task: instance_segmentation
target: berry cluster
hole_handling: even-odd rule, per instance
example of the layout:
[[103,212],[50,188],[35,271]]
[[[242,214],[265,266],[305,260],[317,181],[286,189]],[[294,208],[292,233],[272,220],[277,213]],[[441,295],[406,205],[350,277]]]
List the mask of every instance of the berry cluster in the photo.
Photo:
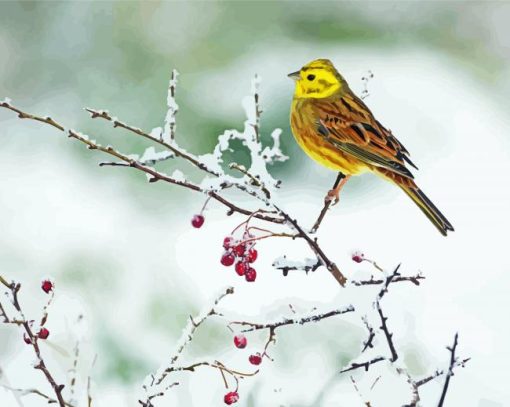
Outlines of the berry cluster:
[[252,235],[247,232],[244,233],[243,240],[239,241],[232,236],[226,236],[223,242],[223,247],[225,250],[221,258],[221,264],[227,267],[229,267],[235,264],[235,270],[238,275],[245,277],[246,281],[251,282],[255,281],[257,274],[255,269],[250,265],[255,262],[258,256],[258,252],[255,248],[255,242]]

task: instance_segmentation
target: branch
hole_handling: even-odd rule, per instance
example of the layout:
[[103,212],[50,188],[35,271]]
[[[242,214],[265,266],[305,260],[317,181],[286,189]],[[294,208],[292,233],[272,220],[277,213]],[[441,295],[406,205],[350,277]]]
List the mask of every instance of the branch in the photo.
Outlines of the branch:
[[[213,191],[207,191],[195,184],[185,181],[175,179],[155,170],[154,168],[144,165],[129,156],[121,153],[110,146],[105,147],[91,140],[86,136],[79,133],[71,129],[67,131],[68,137],[76,139],[86,145],[89,149],[100,151],[115,157],[128,164],[127,167],[135,168],[145,173],[150,177],[148,182],[164,181],[172,184],[181,186],[194,191],[205,193],[228,208],[231,213],[235,212],[246,215],[251,215],[255,212],[240,207],[229,201]],[[183,158],[194,164],[199,168],[214,175],[206,166],[187,154],[182,152],[174,147],[138,129],[115,120],[114,125],[125,128],[133,132],[149,139],[153,141],[164,145]],[[2,101],[0,106],[8,109],[17,113],[19,118],[33,120],[48,124],[63,132],[66,132],[66,128],[49,117],[40,117],[24,112],[8,103],[10,102]],[[270,222],[281,224],[284,220],[263,214],[265,212],[260,210],[253,216],[259,219]],[[104,111],[94,111],[97,117],[107,117],[111,120],[114,120]]]
[[256,323],[241,321],[233,321],[228,325],[234,325],[247,326],[248,328],[243,329],[242,332],[248,332],[265,329],[272,329],[274,330],[282,326],[298,324],[296,325],[303,325],[308,323],[317,322],[323,319],[329,318],[338,315],[344,314],[350,312],[356,311],[352,305],[349,305],[344,308],[334,310],[324,313],[318,314],[314,314],[309,316],[298,318],[292,318],[290,319],[286,318],[280,321],[269,323]]
[[394,278],[395,278],[401,275],[398,272],[400,265],[400,263],[395,269],[393,273],[387,277],[383,287],[379,293],[375,303],[379,316],[381,320],[381,324],[380,328],[384,333],[386,339],[391,353],[390,361],[394,362],[398,359],[398,355],[395,348],[392,338],[393,334],[389,332],[386,322],[388,318],[384,316],[382,309],[380,305],[380,301],[383,297],[388,291],[388,288]]
[[[416,382],[415,383],[417,387],[423,386],[432,380],[444,374],[445,374],[445,370],[436,370],[434,373]],[[467,358],[460,361],[456,361],[453,366],[453,368],[460,367],[465,367],[465,364],[472,358]]]
[[284,212],[275,205],[273,206],[277,209],[280,214],[299,234],[308,244],[313,251],[321,262],[333,276],[343,288],[347,280],[345,276],[341,273],[337,266],[327,257],[318,244],[317,240],[313,240],[299,225],[296,220],[291,218],[288,214]]
[[[409,281],[410,282],[417,286],[421,285],[420,284],[420,280],[424,280],[426,278],[420,274],[413,276],[398,276],[393,278],[391,282],[393,283]],[[385,283],[386,280],[380,279],[374,279],[374,276],[372,275],[369,280],[351,280],[350,283],[356,286],[371,285],[379,285]]]
[[373,340],[375,337],[375,332],[372,326],[369,324],[366,316],[365,315],[362,319],[363,322],[368,331],[369,335],[366,341],[364,341],[363,346],[362,353],[366,351],[369,348],[373,348]]
[[[47,404],[53,404],[60,403],[60,402],[44,393],[39,390],[34,388],[28,389],[19,389],[4,385],[0,385],[2,387],[13,392],[14,393],[23,396],[31,394],[37,395],[43,398],[47,401]],[[68,407],[75,407],[74,405],[68,402],[64,402],[63,406]]]
[[366,362],[360,363],[353,362],[349,367],[340,371],[341,374],[350,371],[355,370],[360,368],[364,368],[366,372],[367,371],[368,371],[370,366],[379,362],[386,360],[386,358],[381,356],[379,356]]
[[[216,312],[215,308],[225,297],[234,293],[233,287],[228,287],[216,298],[211,306],[207,308],[198,316],[196,321],[190,316],[188,323],[184,330],[178,343],[176,349],[170,359],[168,367],[164,368],[162,372],[157,377],[153,375],[150,387],[159,386],[171,372],[186,370],[193,371],[194,367],[201,365],[210,365],[209,362],[201,362],[201,364],[192,365],[187,367],[176,367],[174,366],[186,347],[191,341],[197,329],[211,316],[216,315],[221,315]],[[148,395],[144,405],[142,401],[139,402],[143,405],[149,406],[151,405],[150,400],[154,397],[156,393]],[[148,387],[146,385],[142,386],[147,393]],[[219,362],[216,362],[216,365],[211,367],[218,368]],[[230,370],[225,368],[225,371],[230,372]]]
[[286,256],[284,256],[274,260],[273,265],[276,269],[281,270],[284,276],[288,275],[289,271],[293,271],[300,270],[304,271],[307,273],[311,271],[313,272],[317,270],[322,264],[319,259],[307,259],[303,262],[291,262],[287,261]]
[[458,333],[456,333],[454,337],[454,341],[452,346],[447,348],[450,353],[450,362],[448,370],[440,399],[437,407],[442,407],[444,403],[450,380],[453,375],[453,369],[456,362],[456,358],[455,354],[458,343]]
[[[21,317],[22,319],[21,325],[23,327],[33,349],[37,359],[37,363],[34,365],[35,369],[41,370],[49,383],[55,394],[56,398],[53,402],[57,402],[61,407],[70,406],[65,401],[62,395],[62,391],[65,385],[58,385],[52,374],[50,373],[42,356],[38,342],[38,336],[32,330],[30,322],[25,319],[18,297],[18,294],[21,288],[21,284],[14,282],[9,283],[2,277],[0,277],[0,283],[10,290],[12,304]],[[46,313],[47,307],[51,301],[50,299],[44,310],[41,326],[45,323],[48,314]],[[7,316],[3,307],[2,308],[4,319],[8,320]]]

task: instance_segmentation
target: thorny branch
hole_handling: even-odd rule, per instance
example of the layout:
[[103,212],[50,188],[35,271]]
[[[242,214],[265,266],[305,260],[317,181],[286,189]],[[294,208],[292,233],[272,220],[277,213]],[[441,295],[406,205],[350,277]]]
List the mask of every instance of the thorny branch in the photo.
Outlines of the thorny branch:
[[282,326],[291,325],[303,325],[309,323],[317,322],[324,319],[354,311],[354,306],[350,305],[349,306],[342,308],[319,314],[314,314],[309,316],[298,318],[286,318],[282,320],[274,322],[268,323],[256,323],[241,321],[234,321],[229,324],[232,325],[237,325],[242,326],[247,328],[242,329],[242,332],[248,332],[265,329],[276,329]]
[[457,361],[455,353],[458,343],[458,333],[456,333],[454,337],[454,341],[452,346],[447,348],[450,353],[450,362],[448,370],[446,374],[446,378],[438,405],[438,407],[442,407],[443,406],[446,395],[449,385],[451,377],[454,375],[453,370],[455,365]]
[[[393,339],[393,335],[389,330],[387,323],[387,319],[382,310],[380,302],[383,297],[388,293],[388,289],[391,284],[402,281],[409,281],[416,285],[420,285],[420,281],[425,278],[420,274],[410,277],[402,277],[399,272],[400,265],[398,265],[391,274],[387,276],[384,280],[374,280],[373,277],[369,280],[363,281],[350,281],[354,286],[373,285],[383,285],[377,295],[375,303],[375,307],[381,322],[380,330],[382,331],[388,347],[390,351],[390,356],[376,356],[364,362],[353,362],[348,366],[339,372],[342,374],[351,371],[361,369],[368,371],[371,366],[380,362],[387,361],[395,370],[399,374],[405,376],[407,381],[411,387],[412,395],[412,401],[403,407],[416,407],[420,399],[419,388],[435,378],[445,374],[447,375],[442,392],[438,407],[442,407],[449,384],[450,378],[453,374],[454,367],[463,367],[471,359],[458,360],[455,355],[456,348],[458,343],[458,334],[455,335],[453,346],[447,348],[450,352],[451,356],[448,370],[437,370],[432,374],[416,382],[405,368],[396,366],[395,363],[398,359],[398,354]],[[363,320],[369,334],[368,339],[363,342],[363,348],[361,353],[365,352],[368,347],[373,347],[373,341],[377,334],[369,324],[365,316]],[[375,263],[371,262],[374,266],[380,269]]]
[[[418,274],[413,276],[402,276],[400,275],[393,278],[391,282],[393,283],[398,282],[408,281],[418,286],[420,285],[420,281],[425,279],[424,275]],[[355,286],[372,285],[378,285],[382,284],[386,281],[382,279],[374,279],[374,275],[368,280],[351,280],[350,283]]]
[[380,328],[384,333],[386,339],[391,353],[390,361],[394,362],[398,359],[398,355],[395,348],[392,338],[393,334],[389,332],[387,324],[386,325],[387,319],[384,315],[380,303],[380,301],[383,297],[388,291],[388,288],[394,278],[395,278],[401,275],[398,271],[400,267],[400,263],[395,269],[393,273],[387,277],[383,287],[379,293],[376,300],[376,308],[378,312],[379,316],[381,320],[381,324]]

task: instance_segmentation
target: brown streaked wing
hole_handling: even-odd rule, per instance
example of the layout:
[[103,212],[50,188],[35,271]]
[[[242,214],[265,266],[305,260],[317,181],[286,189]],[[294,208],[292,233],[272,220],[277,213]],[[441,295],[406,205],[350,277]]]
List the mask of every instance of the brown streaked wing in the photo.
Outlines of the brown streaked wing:
[[406,162],[415,167],[407,156],[408,152],[400,142],[374,118],[370,110],[362,101],[349,91],[337,99],[319,100],[314,101],[318,118],[318,132],[337,148],[352,155],[368,164],[387,169],[409,178],[414,178],[405,165]]

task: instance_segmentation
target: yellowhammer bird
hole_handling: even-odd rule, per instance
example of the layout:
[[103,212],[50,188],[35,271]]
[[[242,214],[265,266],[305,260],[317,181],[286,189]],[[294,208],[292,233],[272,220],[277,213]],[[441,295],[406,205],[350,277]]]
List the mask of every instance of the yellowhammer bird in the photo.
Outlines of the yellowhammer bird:
[[293,134],[300,147],[313,159],[328,168],[341,172],[345,176],[335,189],[329,192],[327,199],[338,198],[338,193],[350,176],[370,171],[398,185],[417,205],[443,235],[454,230],[451,224],[417,186],[406,164],[416,167],[410,159],[408,151],[373,115],[364,102],[353,93],[344,79],[328,59],[319,59],[311,62],[288,76],[296,81],[295,91],[292,103],[290,120]]

